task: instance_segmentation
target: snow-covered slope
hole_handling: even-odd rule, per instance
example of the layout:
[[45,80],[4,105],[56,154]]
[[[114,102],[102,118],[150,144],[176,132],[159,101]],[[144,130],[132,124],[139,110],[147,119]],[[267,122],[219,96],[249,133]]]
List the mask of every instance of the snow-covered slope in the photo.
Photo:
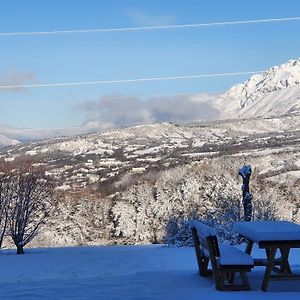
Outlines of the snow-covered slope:
[[300,119],[298,115],[265,119],[261,118],[239,119],[197,123],[185,125],[163,124],[138,126],[66,138],[59,138],[14,146],[0,151],[0,159],[10,162],[22,160],[32,161],[37,169],[45,168],[45,173],[53,178],[59,199],[53,216],[42,233],[30,245],[35,246],[88,245],[103,244],[157,243],[163,240],[170,219],[179,216],[187,218],[192,208],[204,217],[207,213],[206,209],[213,209],[219,205],[215,201],[219,199],[240,199],[240,182],[236,171],[246,162],[252,165],[254,175],[251,184],[254,188],[254,197],[257,201],[256,212],[266,201],[275,205],[279,216],[288,220],[300,221],[298,178],[300,170]]
[[262,116],[266,117],[282,115],[288,113],[300,113],[300,58],[296,60],[291,60],[282,65],[273,67],[262,74],[257,74],[253,76],[245,82],[234,86],[231,88],[217,100],[216,104],[222,113],[220,118],[253,117]]
[[18,144],[20,142],[14,139],[9,138],[2,134],[0,134],[0,148],[3,147],[14,145]]

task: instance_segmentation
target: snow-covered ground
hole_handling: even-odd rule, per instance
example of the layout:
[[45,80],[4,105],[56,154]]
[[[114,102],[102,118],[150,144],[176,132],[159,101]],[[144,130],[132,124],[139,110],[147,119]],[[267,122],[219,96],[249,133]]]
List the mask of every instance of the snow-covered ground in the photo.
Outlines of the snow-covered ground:
[[[34,299],[52,300],[57,299],[139,299],[207,299],[211,300],[222,299],[295,299],[300,296],[300,281],[294,281],[270,282],[268,293],[260,291],[264,268],[258,266],[249,274],[249,278],[252,290],[248,292],[220,292],[215,290],[212,278],[203,278],[198,275],[194,249],[185,247],[180,248],[152,245],[150,246],[118,246],[28,249],[26,255],[17,256],[13,250],[3,250],[0,256],[0,299],[23,299],[27,300]],[[300,249],[291,252],[290,262],[293,270],[300,272]]]

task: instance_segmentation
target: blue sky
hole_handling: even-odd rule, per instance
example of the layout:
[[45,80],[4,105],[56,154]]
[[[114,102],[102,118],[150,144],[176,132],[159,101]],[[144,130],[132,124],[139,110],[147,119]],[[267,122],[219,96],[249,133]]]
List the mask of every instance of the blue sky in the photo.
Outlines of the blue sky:
[[[300,57],[300,21],[288,22],[223,26],[204,28],[125,32],[89,33],[37,36],[0,36],[0,84],[15,83],[43,83],[106,80],[188,75],[212,73],[262,70]],[[202,23],[300,16],[300,0],[255,0],[249,1],[225,0],[158,0],[146,1],[136,0],[82,1],[76,0],[12,1],[0,0],[0,32],[41,31],[106,28]],[[41,88],[4,91],[0,91],[0,123],[19,127],[50,128],[79,126],[88,122],[91,112],[85,108],[90,103],[99,103],[93,108],[101,110],[99,99],[106,96],[116,96],[123,101],[123,110],[126,105],[125,99],[129,96],[144,99],[152,95],[165,95],[170,97],[175,94],[216,93],[224,91],[234,84],[246,80],[248,76],[242,76],[187,80],[69,87]],[[160,97],[160,101],[164,102],[164,97]]]

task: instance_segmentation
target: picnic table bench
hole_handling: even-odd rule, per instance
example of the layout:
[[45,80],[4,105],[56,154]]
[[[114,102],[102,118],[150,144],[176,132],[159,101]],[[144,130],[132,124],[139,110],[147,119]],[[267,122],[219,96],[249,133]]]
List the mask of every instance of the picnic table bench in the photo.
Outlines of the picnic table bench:
[[[250,290],[247,274],[246,273],[251,271],[254,265],[252,257],[244,252],[232,246],[221,244],[219,245],[216,233],[214,229],[196,220],[192,220],[190,223],[198,266],[200,275],[205,276],[214,275],[216,290]],[[236,273],[239,273],[241,278],[242,284],[235,284],[234,282]],[[208,269],[210,261],[212,269]]]
[[[254,221],[250,222],[236,222],[233,229],[247,240],[247,246],[245,252],[250,255],[251,254],[254,242],[258,244],[259,248],[264,249],[266,253],[266,259],[254,259],[254,266],[264,266],[266,267],[263,280],[261,287],[262,291],[266,291],[270,280],[291,280],[300,279],[300,276],[292,273],[289,261],[289,253],[292,248],[300,248],[300,225],[291,222],[283,221]],[[280,251],[281,257],[276,259],[276,253],[278,249]]]

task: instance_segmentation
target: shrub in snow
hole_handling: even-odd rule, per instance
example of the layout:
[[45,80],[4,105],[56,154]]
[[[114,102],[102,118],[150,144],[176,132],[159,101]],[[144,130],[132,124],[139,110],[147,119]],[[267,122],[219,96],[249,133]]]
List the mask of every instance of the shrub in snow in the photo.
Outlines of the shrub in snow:
[[215,207],[207,211],[201,215],[195,211],[192,211],[189,218],[175,217],[175,216],[170,219],[166,226],[166,234],[164,240],[165,243],[169,245],[184,246],[192,246],[193,244],[191,232],[189,225],[189,219],[197,219],[206,224],[215,228],[217,232],[220,239],[224,241],[224,240],[229,241],[232,243],[238,243],[238,238],[237,234],[233,230],[233,223],[237,221],[241,220],[240,202],[238,199],[220,198],[217,201],[217,202]]
[[[185,218],[173,216],[166,225],[166,233],[164,241],[167,245],[184,246],[193,246],[192,236],[189,225],[189,219],[198,219],[203,223],[215,228],[215,229],[220,240],[228,242],[232,244],[237,244],[241,242],[239,235],[233,230],[233,224],[238,221],[242,221],[244,216],[240,199],[236,198],[219,197],[216,200],[214,208],[207,210],[205,214],[200,215],[195,211],[191,212],[190,218]],[[253,220],[267,220],[276,219],[275,211],[273,206],[266,203],[260,198],[261,202],[255,202],[259,205],[255,207],[255,214],[253,214]]]
[[189,224],[189,220],[190,219],[197,219],[196,213],[192,213],[190,217],[191,218],[188,219],[179,217],[172,217],[168,222],[166,226],[166,231],[165,235],[164,240],[163,240],[165,244],[171,246],[171,245],[180,246],[193,246],[193,242],[190,228]]

